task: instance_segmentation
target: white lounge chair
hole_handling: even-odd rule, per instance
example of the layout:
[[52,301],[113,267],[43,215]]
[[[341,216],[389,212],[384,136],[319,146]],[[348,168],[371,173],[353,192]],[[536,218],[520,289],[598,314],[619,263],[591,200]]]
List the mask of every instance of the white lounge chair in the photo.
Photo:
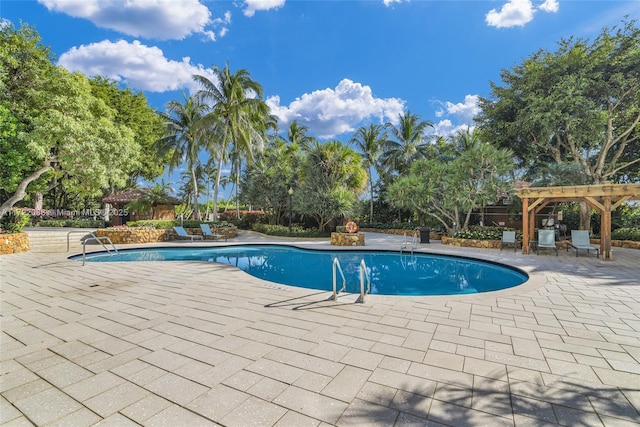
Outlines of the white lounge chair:
[[504,246],[513,245],[514,249],[514,253],[515,252],[517,248],[516,233],[515,231],[503,231],[500,248],[501,252]]
[[538,230],[537,254],[539,255],[540,248],[547,248],[555,250],[557,257],[558,255],[558,249],[555,240],[555,230]]
[[226,235],[221,234],[213,233],[209,225],[209,224],[202,223],[200,226],[204,238],[213,238],[214,240],[218,240],[222,238],[226,241],[227,239]]
[[184,239],[190,239],[193,243],[194,239],[197,239],[202,240],[203,236],[199,235],[189,234],[183,227],[179,226],[178,226],[173,227],[173,228],[179,238]]
[[[591,245],[590,240],[589,234],[588,230],[571,230],[571,243],[568,245],[572,247],[576,250],[576,257],[578,257],[578,251],[581,249],[586,250],[588,254],[590,250],[595,250],[597,258],[599,258],[599,248]],[[567,245],[567,251],[570,249]]]

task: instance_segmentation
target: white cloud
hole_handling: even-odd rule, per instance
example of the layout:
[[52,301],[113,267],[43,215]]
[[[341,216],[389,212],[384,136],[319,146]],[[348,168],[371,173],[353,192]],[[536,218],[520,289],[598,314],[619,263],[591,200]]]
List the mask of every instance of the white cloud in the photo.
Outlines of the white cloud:
[[507,28],[517,26],[523,26],[532,20],[536,11],[551,12],[556,13],[559,9],[559,5],[558,0],[546,0],[537,7],[534,6],[531,0],[508,0],[499,10],[495,9],[490,10],[485,16],[485,20],[489,26],[493,26],[499,28]]
[[516,26],[522,26],[529,22],[533,19],[534,11],[533,6],[530,0],[510,0],[506,3],[505,3],[499,11],[495,9],[490,10],[485,17],[487,24],[500,28],[506,28]]
[[245,0],[247,7],[244,12],[244,15],[248,17],[252,17],[256,11],[264,11],[272,9],[277,9],[283,6],[286,0]]
[[546,12],[550,12],[554,13],[558,11],[559,9],[559,4],[557,0],[545,0],[538,8],[543,11]]
[[329,88],[305,94],[291,102],[288,106],[280,104],[280,98],[276,96],[269,97],[266,101],[270,108],[272,113],[278,117],[281,130],[288,127],[290,123],[296,120],[308,127],[311,134],[320,138],[331,138],[346,132],[352,132],[366,119],[375,118],[381,123],[387,121],[396,122],[399,116],[404,110],[405,102],[397,98],[375,98],[370,87],[344,78],[334,89]]
[[203,33],[207,38],[215,39],[215,35],[211,29],[207,30],[206,26],[213,25],[218,32],[222,31],[226,32],[226,25],[231,21],[225,19],[211,21],[211,13],[207,7],[198,0],[129,0],[125,1],[103,0],[37,0],[49,10],[88,20],[100,27],[117,31],[131,36],[162,40],[175,39],[183,39],[193,34]]
[[185,89],[192,91],[197,90],[198,86],[192,79],[193,74],[203,75],[214,81],[214,76],[211,70],[205,68],[201,65],[194,65],[190,63],[190,58],[186,57],[179,61],[170,60],[165,57],[162,50],[157,47],[150,47],[142,44],[137,40],[131,43],[124,41],[113,42],[105,40],[101,42],[73,48],[61,55],[58,64],[72,71],[79,71],[90,76],[101,76],[125,83],[131,88],[151,92],[160,92]]
[[388,7],[389,7],[394,3],[400,3],[404,0],[383,0],[384,5]]
[[[434,125],[434,134],[445,137],[454,134],[459,130],[465,130],[468,128],[474,129],[474,123],[473,118],[481,112],[479,105],[479,95],[466,95],[463,102],[459,103],[454,103],[449,101],[443,102],[443,108],[436,111],[435,115],[439,118],[444,118]],[[456,124],[448,117],[455,117]]]

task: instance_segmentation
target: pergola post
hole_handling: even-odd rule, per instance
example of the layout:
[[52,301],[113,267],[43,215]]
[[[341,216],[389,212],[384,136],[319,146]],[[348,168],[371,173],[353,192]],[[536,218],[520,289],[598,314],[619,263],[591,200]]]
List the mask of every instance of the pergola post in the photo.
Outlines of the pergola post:
[[522,217],[523,231],[522,254],[529,254],[529,242],[530,238],[529,231],[529,213],[528,209],[529,203],[529,198],[525,196],[522,200]]
[[603,202],[604,209],[601,214],[601,228],[600,233],[601,237],[600,248],[601,252],[603,255],[603,259],[608,260],[612,260],[611,241],[611,196],[605,196]]

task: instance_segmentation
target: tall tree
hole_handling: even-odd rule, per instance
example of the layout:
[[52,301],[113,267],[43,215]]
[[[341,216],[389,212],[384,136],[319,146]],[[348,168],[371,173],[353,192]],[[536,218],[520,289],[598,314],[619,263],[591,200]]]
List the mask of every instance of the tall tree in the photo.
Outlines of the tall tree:
[[356,147],[362,155],[363,165],[367,170],[370,196],[370,210],[369,221],[372,222],[374,217],[374,193],[373,170],[379,171],[379,159],[382,153],[383,144],[386,143],[388,136],[381,125],[370,124],[368,127],[359,127],[356,132],[349,142],[355,143]]
[[453,159],[444,162],[437,158],[423,159],[413,163],[408,174],[394,181],[387,190],[386,197],[389,203],[427,215],[439,221],[448,231],[452,231],[456,225],[464,229],[468,227],[472,211],[498,199],[499,195],[508,194],[508,174],[513,170],[512,153],[506,149],[499,149],[486,142],[477,142],[462,151],[458,151]]
[[301,165],[300,176],[300,182],[294,195],[294,204],[298,212],[315,218],[320,230],[325,230],[331,221],[341,215],[348,215],[352,210],[355,202],[366,185],[366,171],[362,166],[362,159],[358,153],[338,141],[330,141],[323,144],[314,143],[304,155]]
[[282,138],[275,138],[268,143],[264,151],[256,155],[255,161],[246,167],[241,184],[242,193],[247,202],[262,208],[270,224],[276,224],[282,217],[289,203],[288,190],[294,181],[299,153],[299,145],[287,144]]
[[158,139],[162,138],[164,130],[164,120],[156,111],[149,106],[146,98],[142,92],[134,93],[130,88],[120,89],[115,81],[101,77],[91,79],[92,93],[101,99],[110,107],[116,111],[114,119],[116,123],[126,126],[133,131],[136,142],[144,154],[140,157],[140,161],[136,168],[130,169],[127,187],[134,187],[140,177],[151,182],[164,173],[164,165],[169,161],[167,152],[164,158],[159,153],[155,144]]
[[[477,120],[486,139],[513,149],[522,167],[528,169],[533,176],[536,170],[551,163],[580,165],[588,183],[596,184],[611,180],[637,179],[640,162],[640,77],[640,29],[631,21],[612,31],[605,28],[591,44],[586,40],[570,38],[561,40],[557,52],[541,50],[510,70],[503,70],[501,74],[502,85],[491,82],[492,91],[491,99],[480,98],[482,112]],[[584,203],[581,209],[581,228],[587,228],[590,212]]]
[[4,127],[9,130],[8,139],[2,143],[8,145],[10,157],[2,161],[10,163],[11,175],[0,184],[7,198],[2,200],[0,215],[26,196],[29,185],[44,175],[52,171],[65,179],[69,188],[79,197],[99,197],[111,181],[119,185],[125,182],[131,167],[139,162],[139,152],[131,130],[115,121],[115,111],[92,94],[89,79],[80,73],[69,73],[65,68],[53,66],[48,48],[42,46],[39,35],[31,27],[24,26],[17,30],[10,24],[4,24],[0,29],[0,61],[3,71],[0,76],[4,90],[0,96]]
[[156,146],[161,155],[170,154],[169,162],[170,170],[184,162],[191,177],[191,184],[195,219],[201,220],[198,199],[199,193],[198,180],[196,174],[196,169],[200,163],[198,155],[207,144],[207,136],[203,131],[201,120],[209,112],[206,104],[201,103],[197,97],[183,95],[184,99],[183,103],[173,100],[168,102],[166,107],[167,113],[160,113],[166,122],[166,135],[157,141]]
[[[218,154],[218,175],[214,189],[214,214],[217,214],[217,198],[223,161],[228,152],[234,152],[241,158],[252,160],[255,152],[262,150],[267,130],[272,122],[272,118],[269,114],[269,109],[263,99],[263,90],[261,85],[252,79],[249,72],[243,69],[238,70],[232,74],[228,62],[224,68],[214,67],[215,82],[202,75],[193,75],[194,80],[200,84],[202,88],[197,95],[201,101],[207,103],[211,106],[211,110],[204,120],[204,126],[213,131],[222,148]],[[236,174],[239,179],[240,162],[238,162]],[[239,219],[239,210],[237,214]]]
[[287,137],[290,144],[298,146],[303,149],[308,149],[314,138],[308,134],[308,127],[299,123],[298,121],[294,120],[290,125],[287,131]]
[[393,138],[386,141],[383,148],[382,160],[389,174],[395,173],[402,174],[408,170],[412,162],[416,160],[425,158],[428,147],[427,142],[426,130],[433,127],[433,123],[421,119],[417,114],[413,114],[408,110],[399,116],[399,122],[397,125],[387,124]]

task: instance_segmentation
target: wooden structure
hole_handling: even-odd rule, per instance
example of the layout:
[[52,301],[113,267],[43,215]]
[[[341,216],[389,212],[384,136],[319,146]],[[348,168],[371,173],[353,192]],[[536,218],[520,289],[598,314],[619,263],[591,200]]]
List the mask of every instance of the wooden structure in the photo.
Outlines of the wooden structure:
[[142,188],[143,189],[135,189],[112,195],[102,199],[103,202],[111,206],[108,210],[113,226],[125,225],[127,221],[148,219],[157,220],[173,220],[176,218],[174,210],[174,206],[181,204],[181,201],[171,196],[167,196],[162,200],[155,203],[149,212],[131,212],[125,207],[129,203],[149,196],[150,190]]
[[601,228],[600,251],[603,255],[604,260],[612,260],[611,245],[611,213],[623,203],[630,200],[640,200],[640,184],[620,184],[604,183],[595,185],[551,187],[530,187],[516,188],[515,193],[522,201],[523,223],[523,253],[527,254],[529,250],[529,244],[535,228],[534,216],[550,203],[561,202],[585,202],[593,208],[599,211],[601,215]]

